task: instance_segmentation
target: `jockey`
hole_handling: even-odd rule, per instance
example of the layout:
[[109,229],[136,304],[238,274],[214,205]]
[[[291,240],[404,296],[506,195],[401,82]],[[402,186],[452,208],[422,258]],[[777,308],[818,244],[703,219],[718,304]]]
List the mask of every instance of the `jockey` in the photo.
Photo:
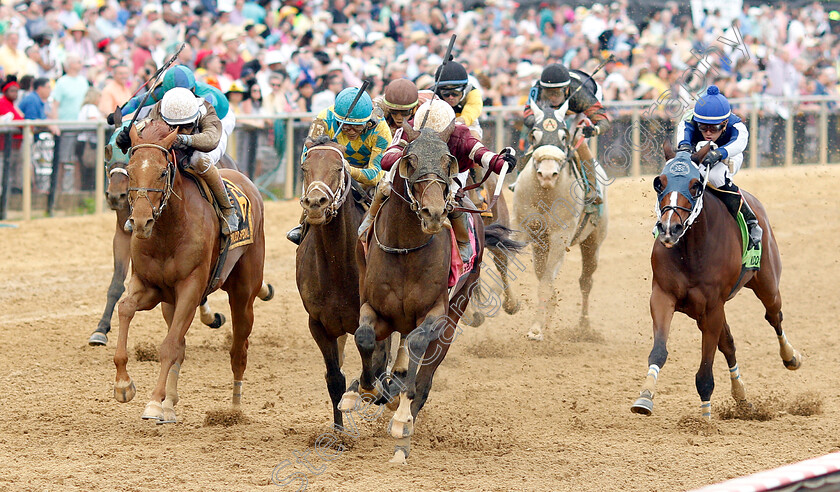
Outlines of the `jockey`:
[[[314,139],[325,135],[344,147],[344,157],[348,161],[351,178],[367,189],[374,187],[384,175],[380,162],[391,138],[390,130],[386,121],[373,117],[373,103],[369,94],[364,92],[348,115],[348,111],[359,90],[358,88],[346,88],[337,95],[335,104],[319,113],[311,125],[308,137]],[[287,233],[287,239],[299,245],[302,238],[302,225],[298,225]],[[305,161],[308,148],[304,146],[301,162]],[[340,125],[342,131],[337,133]]]
[[[177,87],[186,88],[212,105],[222,125],[222,136],[217,150],[211,153],[214,165],[219,161],[226,150],[228,139],[235,127],[236,118],[233,111],[229,110],[229,102],[223,93],[214,87],[202,82],[197,82],[192,71],[186,65],[176,65],[168,70],[165,74],[161,85],[153,89],[143,107],[154,105],[170,90]],[[137,110],[144,96],[140,95],[131,99],[119,110],[123,117]],[[108,123],[113,124],[114,114],[108,116]]]
[[414,83],[407,79],[396,79],[388,84],[384,91],[384,95],[376,98],[375,102],[380,109],[393,135],[396,131],[402,127],[403,122],[409,120],[413,117],[419,102],[418,97],[418,88]]
[[[570,72],[563,64],[555,63],[547,66],[543,71],[539,80],[532,88],[524,110],[525,126],[531,131],[535,124],[535,117],[530,105],[537,103],[549,106],[555,110],[565,108],[567,114],[571,113],[584,114],[594,125],[582,127],[583,137],[588,138],[603,134],[609,129],[610,125],[605,109],[601,104],[602,90],[586,73],[576,70]],[[576,150],[582,174],[585,178],[585,202],[594,205],[601,204],[603,200],[596,184],[596,168],[598,164],[592,155],[587,143],[583,142]]]
[[755,249],[761,244],[762,230],[754,213],[736,185],[730,179],[740,169],[743,159],[743,152],[748,145],[749,133],[746,126],[737,115],[733,114],[727,98],[721,94],[717,86],[711,85],[695,105],[692,118],[683,122],[678,151],[694,152],[700,142],[714,142],[714,146],[706,155],[700,164],[701,173],[708,173],[708,184],[715,190],[735,219],[740,209],[749,230],[749,242],[748,249]]
[[437,69],[434,77],[439,78],[436,94],[453,108],[456,116],[456,124],[466,125],[476,138],[480,139],[483,133],[478,120],[483,110],[483,103],[480,91],[471,85],[465,68],[457,62],[449,61]]
[[[458,160],[459,174],[451,178],[450,187],[454,195],[466,182],[466,178],[471,168],[479,166],[500,174],[504,165],[513,170],[517,161],[510,151],[499,155],[490,151],[477,139],[472,135],[467,126],[456,124],[447,144],[450,152]],[[382,158],[382,168],[389,171],[379,184],[369,211],[359,229],[359,235],[363,236],[365,232],[372,223],[384,200],[390,193],[394,174],[398,167],[394,165],[402,156],[407,142],[402,139],[402,129],[395,133],[394,140]],[[456,117],[450,105],[438,99],[434,99],[424,103],[418,108],[411,126],[418,131],[425,118],[427,127],[438,133],[443,132]],[[465,212],[451,212],[449,216],[462,259],[467,262],[472,254],[469,238],[468,220]],[[465,204],[471,205],[469,198],[463,197]]]
[[[222,134],[222,124],[211,104],[204,99],[197,96],[187,89],[178,87],[167,91],[159,102],[153,106],[148,119],[163,119],[170,127],[178,129],[178,137],[174,146],[194,150],[187,166],[193,168],[205,181],[223,212],[225,219],[221,224],[221,231],[225,236],[238,229],[238,219],[215,164],[221,155],[219,151]],[[128,153],[131,143],[127,126],[117,135],[116,144],[123,153]],[[137,123],[138,128],[145,125],[145,120]]]

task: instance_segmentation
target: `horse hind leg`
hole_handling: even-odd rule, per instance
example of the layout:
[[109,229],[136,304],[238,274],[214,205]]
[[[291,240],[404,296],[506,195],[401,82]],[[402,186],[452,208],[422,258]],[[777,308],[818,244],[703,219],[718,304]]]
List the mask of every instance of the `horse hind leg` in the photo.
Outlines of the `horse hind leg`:
[[206,298],[203,303],[199,306],[201,322],[212,329],[217,329],[224,325],[226,318],[222,313],[214,313],[209,306],[209,302]]
[[780,348],[780,353],[784,366],[790,370],[796,370],[800,368],[803,361],[803,355],[791,345],[782,327],[783,314],[781,310],[781,297],[778,290],[778,282],[768,278],[770,274],[769,270],[764,270],[768,266],[759,271],[757,277],[750,281],[747,286],[753,289],[756,295],[761,301],[765,308],[765,318],[775,331]]
[[230,356],[233,379],[232,408],[239,409],[241,402],[244,373],[247,366],[247,353],[249,345],[248,339],[252,330],[254,318],[254,311],[253,304],[254,296],[252,292],[248,292],[243,288],[236,287],[229,292],[233,329],[233,337],[230,349]]
[[263,283],[259,292],[258,296],[261,300],[266,302],[271,300],[274,297],[275,291],[274,287],[271,284]]
[[[516,299],[508,275],[509,274],[508,267],[509,259],[505,253],[495,248],[492,249],[488,248],[492,251],[493,261],[498,271],[504,291],[504,295],[503,308],[507,314],[513,315],[517,313],[521,307],[520,301]],[[514,263],[520,260],[513,259]],[[512,279],[516,279],[515,274]]]
[[90,337],[88,343],[92,346],[105,346],[108,340],[107,335],[110,331],[111,327],[111,320],[115,306],[125,290],[124,282],[127,274],[130,260],[129,248],[130,240],[130,235],[126,235],[121,231],[117,231],[113,240],[114,262],[114,270],[111,282],[108,289],[105,309],[96,329]]

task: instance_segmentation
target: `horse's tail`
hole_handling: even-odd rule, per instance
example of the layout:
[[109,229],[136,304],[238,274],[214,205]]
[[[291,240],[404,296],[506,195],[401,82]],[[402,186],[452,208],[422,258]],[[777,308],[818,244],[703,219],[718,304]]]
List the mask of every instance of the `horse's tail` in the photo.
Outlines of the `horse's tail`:
[[500,224],[494,223],[484,228],[485,246],[490,249],[497,250],[502,249],[513,252],[520,252],[526,245],[526,243],[514,240],[510,238],[511,234],[515,232],[511,229]]

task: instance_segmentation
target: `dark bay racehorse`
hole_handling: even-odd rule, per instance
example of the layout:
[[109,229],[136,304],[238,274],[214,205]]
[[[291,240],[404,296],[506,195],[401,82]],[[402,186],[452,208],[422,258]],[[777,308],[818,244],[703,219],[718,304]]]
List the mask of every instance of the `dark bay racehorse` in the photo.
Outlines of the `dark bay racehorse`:
[[[120,331],[114,359],[116,367],[115,398],[122,403],[130,401],[137,392],[126,368],[129,325],[136,311],[153,309],[159,302],[169,330],[159,349],[161,367],[159,377],[142,417],[163,423],[176,421],[174,406],[178,402],[177,385],[179,372],[185,356],[185,337],[197,308],[206,294],[221,246],[219,219],[212,206],[201,195],[198,187],[188,181],[173,162],[170,149],[178,133],[161,121],[153,121],[145,126],[142,137],[137,135],[136,126],[131,128],[132,155],[126,169],[129,181],[130,219],[133,229],[130,246],[132,273],[125,298],[119,304]],[[221,270],[219,286],[228,293],[232,315],[233,337],[230,353],[233,376],[233,404],[235,408],[240,405],[242,381],[247,361],[248,338],[253,324],[253,302],[256,296],[267,297],[269,289],[262,281],[264,260],[263,202],[257,189],[243,174],[223,169],[220,174],[240,187],[251,203],[253,243],[230,249]]]
[[[397,440],[392,462],[404,463],[410,452],[410,437],[413,432],[414,420],[428,397],[434,374],[455,337],[456,326],[477,283],[485,240],[494,246],[503,243],[515,251],[520,245],[508,239],[510,231],[495,225],[485,230],[482,221],[476,220],[477,255],[474,268],[454,289],[455,294],[450,297],[447,290],[452,244],[449,231],[442,229],[452,202],[449,186],[450,177],[459,171],[457,161],[449,152],[446,142],[454,126],[450,126],[439,135],[427,127],[419,133],[412,131],[406,133],[407,146],[394,181],[391,195],[383,205],[373,223],[369,249],[366,257],[361,242],[356,249],[360,269],[360,299],[362,304],[355,338],[362,360],[362,376],[348,388],[339,406],[342,411],[357,408],[360,400],[372,401],[395,397],[399,386],[398,406],[389,426],[390,435]],[[393,332],[401,333],[402,338],[386,397],[375,373],[378,364],[374,359],[375,342],[384,340]]]
[[[309,317],[309,329],[323,356],[326,366],[326,381],[333,408],[335,425],[343,426],[342,412],[337,407],[346,389],[345,375],[341,370],[346,335],[354,333],[359,325],[359,271],[355,256],[358,229],[364,214],[351,197],[351,179],[341,146],[332,142],[326,137],[314,140],[308,139],[305,146],[308,150],[306,158],[302,164],[304,193],[300,200],[308,230],[296,252],[296,281],[301,298]],[[384,342],[378,342],[376,377],[384,371],[387,352]]]
[[[128,159],[114,144],[113,140],[105,146],[105,162],[108,173],[108,186],[106,190],[106,198],[110,208],[116,212],[116,226],[113,241],[114,270],[107,293],[105,309],[96,329],[89,339],[89,346],[105,346],[108,340],[107,335],[110,331],[113,310],[125,289],[124,283],[130,262],[129,246],[131,234],[123,229],[130,214],[128,202],[128,177],[125,169]],[[207,301],[200,306],[201,321],[206,325],[212,328],[220,328],[225,322],[224,314],[212,312]],[[237,170],[236,164],[227,155],[218,163],[222,168]],[[122,128],[119,126],[115,136]]]
[[688,152],[675,153],[666,141],[665,156],[668,161],[662,173],[653,181],[658,197],[658,239],[654,244],[651,260],[653,272],[650,308],[653,321],[654,345],[648,359],[649,371],[639,397],[631,408],[633,412],[648,415],[652,412],[656,383],[659,372],[667,357],[666,345],[674,312],[679,311],[695,319],[702,334],[702,354],[700,367],[696,375],[696,387],[701,399],[701,415],[711,419],[711,397],[714,387],[712,368],[716,350],[721,350],[729,366],[732,396],[738,404],[747,405],[746,394],[736,359],[734,342],[724,311],[724,304],[744,286],[752,289],[766,309],[765,318],[775,330],[780,347],[780,354],[786,369],[795,370],[801,366],[802,357],[788,341],[782,327],[781,299],[779,289],[781,266],[779,251],[766,213],[757,199],[748,193],[743,193],[757,216],[763,231],[761,264],[759,271],[742,269],[742,240],[738,226],[722,202],[712,193],[706,193],[705,183],[698,169],[691,161],[700,162],[709,149],[708,145],[691,157]]

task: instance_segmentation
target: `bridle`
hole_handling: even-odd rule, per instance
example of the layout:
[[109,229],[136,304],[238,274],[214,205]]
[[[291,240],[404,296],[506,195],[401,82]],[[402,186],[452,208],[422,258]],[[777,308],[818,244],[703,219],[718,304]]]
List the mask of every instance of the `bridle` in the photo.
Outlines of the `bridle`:
[[[346,159],[343,152],[335,147],[327,145],[320,145],[307,150],[307,154],[314,150],[330,150],[338,153],[342,161],[342,173],[345,178],[339,181],[338,189],[334,191],[325,182],[318,180],[311,182],[307,187],[300,199],[301,206],[311,192],[316,191],[320,191],[325,194],[330,202],[325,211],[326,224],[339,213],[337,212],[345,202],[350,193],[351,185],[351,177],[348,168],[349,164]],[[304,214],[307,214],[305,207]]]
[[[431,185],[426,186],[421,195],[419,201],[413,194],[413,187],[418,183],[428,182],[440,185],[446,202],[444,212],[447,215],[454,210],[456,204],[454,193],[449,184],[451,177],[443,174],[441,170],[435,167],[429,166],[419,166],[410,177],[400,176],[406,181],[405,197],[395,189],[391,191],[408,204],[413,212],[421,219],[420,212],[422,202]],[[406,154],[400,159],[405,159],[409,154],[406,148]],[[455,158],[450,153],[448,157]]]
[[[708,171],[703,177],[701,190],[696,198],[692,208],[688,208],[674,204],[665,205],[663,208],[659,206],[662,200],[660,197],[665,195],[658,195],[656,211],[657,215],[657,224],[661,224],[662,215],[670,211],[674,212],[672,215],[679,217],[680,223],[683,226],[681,231],[674,241],[674,245],[682,238],[693,224],[701,212],[703,207],[703,200],[710,173]],[[689,212],[688,216],[684,221],[679,211]],[[695,165],[692,163],[686,163],[686,165]]]
[[[128,155],[130,159],[136,149],[143,148],[152,148],[157,149],[163,152],[167,159],[166,175],[164,176],[165,184],[163,188],[133,187],[128,187],[128,200],[130,213],[133,213],[133,208],[134,202],[131,197],[131,191],[137,192],[137,198],[144,198],[149,202],[154,220],[157,220],[166,206],[170,195],[174,193],[173,186],[176,173],[175,156],[174,150],[167,149],[159,145],[150,143],[141,143],[130,148]],[[163,196],[159,207],[155,207],[147,194],[151,192],[163,193]],[[125,168],[114,168],[109,172],[109,176],[115,173],[123,173],[127,176],[130,176]]]

